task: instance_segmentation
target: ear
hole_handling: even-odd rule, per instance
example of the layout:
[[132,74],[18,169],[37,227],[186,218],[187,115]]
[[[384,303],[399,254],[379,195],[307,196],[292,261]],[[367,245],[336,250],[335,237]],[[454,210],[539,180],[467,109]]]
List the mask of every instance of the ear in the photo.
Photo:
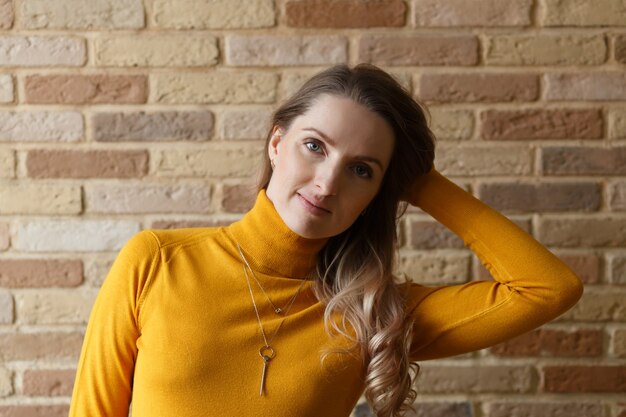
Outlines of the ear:
[[278,126],[274,126],[271,137],[268,144],[268,151],[269,159],[272,160],[278,155],[279,150],[278,146],[282,139],[284,131]]

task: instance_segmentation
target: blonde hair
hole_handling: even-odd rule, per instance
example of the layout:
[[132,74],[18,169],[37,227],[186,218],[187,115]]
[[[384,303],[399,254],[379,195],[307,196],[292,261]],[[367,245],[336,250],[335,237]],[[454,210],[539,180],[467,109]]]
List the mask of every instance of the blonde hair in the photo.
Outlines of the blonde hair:
[[[325,306],[324,320],[326,331],[331,337],[342,336],[352,343],[347,348],[336,348],[323,351],[322,360],[332,351],[360,352],[366,370],[365,397],[378,417],[398,417],[411,408],[417,394],[412,383],[420,367],[409,360],[413,323],[406,317],[404,296],[393,272],[397,243],[397,221],[407,206],[401,199],[417,177],[426,173],[433,167],[435,139],[428,127],[424,112],[420,106],[389,74],[371,64],[359,64],[353,68],[343,65],[336,65],[313,76],[291,97],[274,112],[270,131],[266,138],[268,144],[275,126],[288,130],[293,120],[307,111],[322,93],[349,98],[383,117],[394,132],[394,150],[379,191],[366,210],[348,229],[336,236],[331,237],[320,253],[317,265],[317,279],[314,287],[315,295]],[[268,154],[264,155],[264,168],[258,189],[267,189],[272,172]],[[331,318],[338,313],[342,320],[336,321]]]

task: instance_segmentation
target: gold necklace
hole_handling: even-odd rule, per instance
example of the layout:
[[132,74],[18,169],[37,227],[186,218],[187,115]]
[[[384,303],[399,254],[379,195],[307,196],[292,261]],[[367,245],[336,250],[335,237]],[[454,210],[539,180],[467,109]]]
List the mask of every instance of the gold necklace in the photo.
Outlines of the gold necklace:
[[292,304],[294,300],[298,295],[306,280],[303,280],[300,286],[297,291],[294,295],[290,301],[289,299],[283,308],[276,306],[267,293],[256,276],[254,271],[245,257],[239,245],[237,244],[241,257],[247,267],[251,272],[252,276],[256,283],[263,293],[268,301],[271,305],[274,312],[278,315],[282,315],[285,313],[285,309]]
[[277,335],[285,320],[287,315],[297,296],[300,292],[304,284],[305,280],[302,283],[295,294],[291,299],[288,305],[286,306],[285,315],[279,324],[277,329],[269,340],[268,339],[262,323],[258,309],[253,294],[249,276],[248,277],[247,266],[253,272],[248,263],[238,243],[236,244],[243,262],[242,263],[243,268],[254,309],[257,319],[263,338],[265,344],[259,349],[259,353],[263,361],[263,369],[261,379],[260,391],[259,395],[262,396],[264,392],[264,387],[268,364],[277,355],[274,349],[270,344]]

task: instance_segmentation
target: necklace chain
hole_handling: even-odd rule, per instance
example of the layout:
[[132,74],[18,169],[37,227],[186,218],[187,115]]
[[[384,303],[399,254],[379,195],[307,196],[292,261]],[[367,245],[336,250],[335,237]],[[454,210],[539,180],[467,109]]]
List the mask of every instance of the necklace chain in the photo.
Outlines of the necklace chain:
[[297,291],[291,299],[287,302],[283,308],[277,307],[271,299],[261,284],[252,268],[244,255],[242,250],[239,245],[237,245],[241,257],[245,264],[252,274],[252,276],[258,286],[261,290],[272,307],[274,312],[279,315],[287,314],[287,308],[291,306],[298,295],[304,284],[306,280],[303,280],[300,286]]
[[[247,261],[239,244],[237,242],[237,247],[243,262],[242,263],[244,274],[246,278],[246,282],[249,290],[255,313],[265,344],[259,349],[259,354],[263,360],[263,371],[261,379],[260,391],[259,395],[263,396],[267,368],[270,361],[276,356],[276,352],[270,344],[274,339],[278,333],[284,322],[288,313],[304,285],[305,279],[301,284],[295,294],[290,300],[288,304],[285,308],[285,317],[283,317],[272,337],[268,341],[267,335],[264,329],[256,302],[254,297],[250,280],[247,270],[249,268],[254,276],[254,272]],[[274,305],[263,289],[264,293],[272,305]],[[260,284],[257,279],[257,283],[262,288]]]

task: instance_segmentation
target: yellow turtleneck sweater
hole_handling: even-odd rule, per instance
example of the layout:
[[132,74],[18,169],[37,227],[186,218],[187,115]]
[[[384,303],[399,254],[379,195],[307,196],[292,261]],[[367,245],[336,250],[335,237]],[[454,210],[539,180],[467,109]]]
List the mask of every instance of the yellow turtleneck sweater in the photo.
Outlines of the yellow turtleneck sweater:
[[[258,353],[263,341],[236,245],[237,241],[272,301],[283,307],[297,290],[326,240],[307,240],[293,233],[284,223],[262,190],[252,210],[229,227],[169,230],[144,230],[130,239],[119,254],[103,284],[90,316],[78,366],[69,416],[126,416],[132,400],[132,417],[168,417],[251,416],[348,417],[364,389],[360,359],[346,355],[331,355],[322,367],[319,355],[327,340],[323,323],[323,308],[311,292],[311,282],[306,282],[273,342],[277,356],[268,364],[264,396],[258,396],[264,362]],[[470,195],[433,169],[412,191],[411,201],[461,237],[496,279],[459,285],[428,287],[412,284],[407,308],[415,322],[412,360],[421,360],[444,357],[484,348],[532,329],[560,315],[576,303],[583,290],[578,277],[553,254],[501,214]],[[251,276],[251,283],[266,333],[271,337],[282,318],[273,313]]]

